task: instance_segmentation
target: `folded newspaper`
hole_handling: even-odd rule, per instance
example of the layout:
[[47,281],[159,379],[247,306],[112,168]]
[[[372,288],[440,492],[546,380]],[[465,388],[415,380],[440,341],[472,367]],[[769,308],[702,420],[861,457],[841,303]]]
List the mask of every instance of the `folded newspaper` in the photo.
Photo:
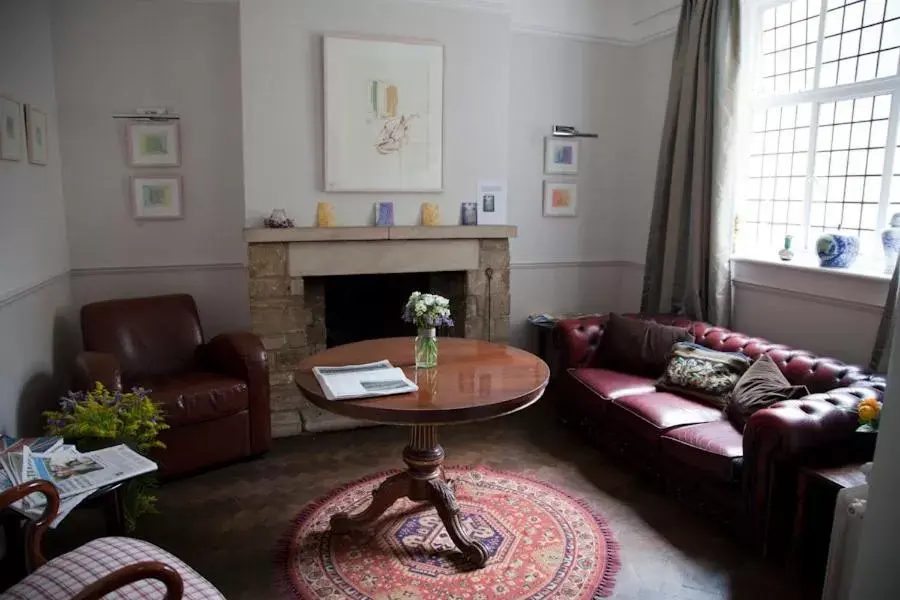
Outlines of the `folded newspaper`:
[[[82,454],[72,445],[63,444],[60,438],[38,438],[36,443],[30,440],[7,442],[10,438],[4,438],[4,449],[0,451],[0,491],[34,479],[47,480],[56,486],[61,500],[59,512],[50,527],[56,527],[63,518],[82,501],[101,488],[156,470],[158,466],[153,461],[139,454],[123,444]],[[43,494],[33,494],[11,505],[15,510],[30,518],[38,518],[43,512],[45,500]],[[51,439],[57,439],[58,443],[50,442]],[[39,453],[36,447],[45,451]]]
[[335,367],[314,367],[313,372],[328,400],[344,400],[366,398],[409,393],[418,391],[417,385],[407,378],[402,369],[393,367],[389,361],[383,360],[378,362],[358,365],[351,365]]

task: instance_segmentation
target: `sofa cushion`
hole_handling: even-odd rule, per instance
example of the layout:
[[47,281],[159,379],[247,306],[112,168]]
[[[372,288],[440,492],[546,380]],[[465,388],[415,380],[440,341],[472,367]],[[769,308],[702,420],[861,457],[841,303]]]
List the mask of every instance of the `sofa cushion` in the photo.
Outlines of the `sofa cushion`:
[[213,420],[234,414],[247,409],[249,405],[249,398],[247,384],[241,380],[206,372],[193,372],[167,377],[159,377],[141,384],[149,390],[151,399],[162,406],[167,424],[174,427]]
[[664,373],[656,386],[660,389],[677,393],[701,400],[723,410],[737,382],[750,366],[750,359],[743,354],[715,351],[693,343],[677,343],[672,349]]
[[604,332],[597,350],[597,366],[628,373],[657,377],[662,373],[666,365],[667,355],[671,347],[678,342],[693,341],[693,335],[684,328],[661,325],[657,323],[623,317],[615,314],[610,314]]
[[656,442],[660,434],[674,427],[720,420],[724,418],[720,410],[691,399],[667,392],[654,392],[620,397],[612,402],[611,414],[625,426],[649,441]]
[[627,395],[642,393],[651,393],[655,391],[655,382],[652,378],[599,368],[572,369],[572,376],[580,382],[608,400],[612,400]]
[[777,402],[785,400],[801,398],[809,395],[808,389],[803,385],[792,386],[772,359],[766,355],[762,355],[746,372],[737,382],[725,409],[726,416],[739,431],[743,431],[746,421],[752,414]]
[[661,452],[665,456],[677,459],[680,463],[703,471],[723,481],[730,482],[738,480],[743,454],[742,436],[728,420],[721,420],[712,422],[675,428],[668,431],[660,437]]

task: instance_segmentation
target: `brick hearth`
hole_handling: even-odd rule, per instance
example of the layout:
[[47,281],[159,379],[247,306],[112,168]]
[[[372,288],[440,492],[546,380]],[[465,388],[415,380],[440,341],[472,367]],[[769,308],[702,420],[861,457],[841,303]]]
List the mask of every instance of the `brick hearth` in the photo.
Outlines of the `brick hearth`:
[[335,418],[323,426],[310,421],[329,416],[312,406],[293,385],[293,371],[301,360],[326,348],[324,276],[376,273],[429,272],[438,290],[444,272],[465,272],[465,306],[456,308],[456,316],[464,309],[464,337],[502,342],[508,341],[510,304],[509,239],[517,234],[514,227],[482,226],[478,227],[443,227],[349,228],[249,229],[245,231],[248,251],[251,329],[261,337],[269,355],[273,437],[284,437],[319,428],[335,429],[360,426],[352,421]]

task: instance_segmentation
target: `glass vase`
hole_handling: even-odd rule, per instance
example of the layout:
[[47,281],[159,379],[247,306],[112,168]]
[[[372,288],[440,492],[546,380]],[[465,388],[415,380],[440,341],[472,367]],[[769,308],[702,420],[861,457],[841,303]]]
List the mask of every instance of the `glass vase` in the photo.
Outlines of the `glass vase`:
[[431,368],[437,366],[438,354],[438,343],[435,328],[420,328],[415,339],[415,364],[416,368]]

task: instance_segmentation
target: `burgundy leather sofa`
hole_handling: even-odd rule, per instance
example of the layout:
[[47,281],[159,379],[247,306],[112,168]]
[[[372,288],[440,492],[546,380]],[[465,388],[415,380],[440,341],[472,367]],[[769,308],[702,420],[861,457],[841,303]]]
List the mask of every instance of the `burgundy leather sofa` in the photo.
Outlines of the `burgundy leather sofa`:
[[106,301],[85,305],[80,312],[84,350],[76,359],[76,385],[83,390],[99,381],[113,391],[142,386],[151,391],[151,398],[162,406],[169,429],[159,435],[167,447],[155,454],[162,476],[172,476],[267,451],[271,444],[269,399],[270,393],[266,352],[258,337],[250,333],[222,334],[205,343],[194,298],[187,294]]
[[606,316],[561,321],[554,329],[554,342],[560,356],[555,397],[563,420],[580,428],[598,443],[644,471],[669,492],[747,535],[765,553],[774,553],[783,543],[794,516],[796,466],[817,461],[836,463],[870,459],[871,448],[858,444],[856,405],[865,398],[882,399],[884,378],[837,361],[680,317],[628,316],[688,328],[698,344],[717,350],[742,352],[753,359],[768,353],[793,385],[805,385],[811,394],[801,399],[782,402],[753,414],[741,434],[718,409],[672,393],[656,391],[654,379],[600,368],[594,355],[603,335]]

